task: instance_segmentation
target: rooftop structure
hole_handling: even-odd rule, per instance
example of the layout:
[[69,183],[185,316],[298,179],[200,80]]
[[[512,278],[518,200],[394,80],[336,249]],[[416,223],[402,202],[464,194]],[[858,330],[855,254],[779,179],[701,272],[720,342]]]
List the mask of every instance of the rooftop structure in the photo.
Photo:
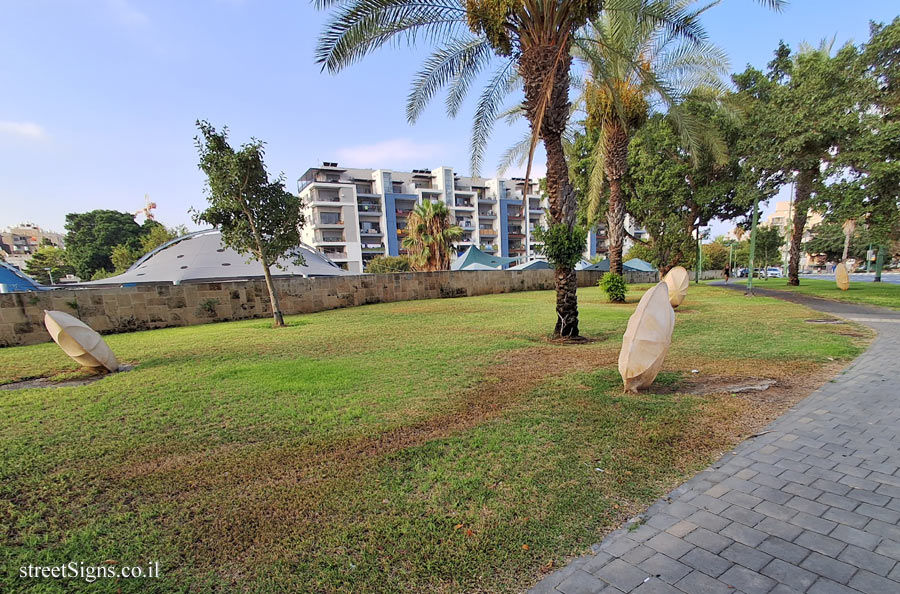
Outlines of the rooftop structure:
[[[210,229],[189,234],[175,239],[162,245],[141,258],[124,273],[116,276],[79,284],[83,286],[131,285],[149,283],[170,283],[175,285],[192,282],[233,281],[264,277],[260,263],[227,247],[222,243],[220,231]],[[310,246],[300,244],[299,248],[304,260],[304,264],[296,264],[286,257],[270,269],[273,277],[297,276],[306,277],[348,274]]]
[[19,268],[23,268],[25,264],[44,242],[57,247],[64,247],[64,234],[45,230],[32,223],[23,223],[16,226],[11,226],[0,232],[0,248],[7,254],[6,258],[8,263]]

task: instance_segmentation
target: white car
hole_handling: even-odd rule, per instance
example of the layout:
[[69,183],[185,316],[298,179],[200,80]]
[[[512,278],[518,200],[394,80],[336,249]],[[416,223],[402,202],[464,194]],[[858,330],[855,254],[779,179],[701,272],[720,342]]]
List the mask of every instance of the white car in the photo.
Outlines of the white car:
[[781,278],[783,277],[781,269],[776,267],[768,267],[765,271],[766,278]]

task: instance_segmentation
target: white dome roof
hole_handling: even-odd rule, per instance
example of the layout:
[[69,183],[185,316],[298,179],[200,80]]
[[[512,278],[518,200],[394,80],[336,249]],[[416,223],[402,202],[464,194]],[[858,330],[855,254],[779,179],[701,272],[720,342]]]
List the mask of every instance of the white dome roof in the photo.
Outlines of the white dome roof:
[[[231,281],[264,277],[262,267],[258,261],[242,255],[224,245],[219,230],[211,229],[189,234],[175,239],[162,245],[141,258],[125,272],[116,276],[79,284],[92,286],[149,283],[169,283]],[[340,268],[312,247],[301,243],[299,250],[306,262],[302,265],[297,265],[285,258],[278,261],[279,266],[271,266],[272,277],[284,277],[299,276],[304,277],[345,275],[350,273]]]

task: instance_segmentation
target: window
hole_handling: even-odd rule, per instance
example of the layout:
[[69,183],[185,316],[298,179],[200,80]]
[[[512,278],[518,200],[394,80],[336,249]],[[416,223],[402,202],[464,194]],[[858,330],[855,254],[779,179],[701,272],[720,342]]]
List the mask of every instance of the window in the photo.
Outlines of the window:
[[320,224],[332,225],[341,223],[340,217],[340,213],[334,212],[320,212]]

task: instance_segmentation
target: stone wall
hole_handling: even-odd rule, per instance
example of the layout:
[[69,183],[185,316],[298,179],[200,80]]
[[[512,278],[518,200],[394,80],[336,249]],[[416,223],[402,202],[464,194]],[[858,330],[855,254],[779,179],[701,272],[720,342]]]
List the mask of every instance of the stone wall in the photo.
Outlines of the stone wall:
[[[50,338],[43,325],[43,310],[58,310],[74,315],[99,332],[103,334],[271,316],[271,310],[265,283],[261,279],[248,281],[121,287],[66,289],[38,292],[0,294],[0,347],[48,342]],[[284,314],[309,313],[338,308],[377,303],[422,299],[470,296],[554,288],[554,270],[530,270],[526,271],[459,271],[276,279]],[[578,271],[578,286],[595,286],[603,273],[596,271]],[[657,282],[657,273],[625,272],[628,283]]]

